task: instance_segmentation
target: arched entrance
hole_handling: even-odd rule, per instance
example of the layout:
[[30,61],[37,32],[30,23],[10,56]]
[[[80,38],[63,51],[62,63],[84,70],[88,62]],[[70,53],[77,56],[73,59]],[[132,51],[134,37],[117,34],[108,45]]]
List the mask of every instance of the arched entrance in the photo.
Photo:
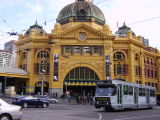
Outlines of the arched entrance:
[[86,67],[77,67],[73,69],[66,75],[64,82],[64,86],[63,88],[64,92],[69,91],[74,95],[74,94],[85,95],[89,95],[94,96],[95,92],[95,89],[96,81],[99,80],[98,75],[92,70]]
[[[35,84],[35,94],[41,93],[42,82],[40,81],[36,83]],[[49,83],[45,82],[43,82],[43,90],[44,94],[47,93],[48,93],[49,85]]]

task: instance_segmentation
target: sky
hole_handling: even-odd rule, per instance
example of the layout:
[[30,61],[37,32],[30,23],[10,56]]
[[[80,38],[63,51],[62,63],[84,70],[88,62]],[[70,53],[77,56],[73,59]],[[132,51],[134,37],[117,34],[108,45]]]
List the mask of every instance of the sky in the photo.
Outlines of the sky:
[[[117,22],[119,27],[121,27],[124,23],[134,31],[137,36],[141,36],[147,38],[145,39],[149,39],[150,46],[157,48],[160,50],[160,29],[159,31],[160,25],[160,0],[94,0],[93,4],[100,8],[104,15],[106,19],[106,24],[108,24],[109,25],[114,34],[118,28],[117,27]],[[43,27],[47,33],[50,33],[54,26],[55,25],[58,14],[63,7],[69,4],[74,2],[76,0],[0,0],[0,49],[4,49],[4,43],[9,41],[12,40],[16,40],[19,38],[16,36],[11,36],[7,33],[9,32],[13,32],[24,33],[30,26],[34,25],[36,20],[37,20],[39,25],[43,26]],[[44,23],[46,20],[46,26]]]

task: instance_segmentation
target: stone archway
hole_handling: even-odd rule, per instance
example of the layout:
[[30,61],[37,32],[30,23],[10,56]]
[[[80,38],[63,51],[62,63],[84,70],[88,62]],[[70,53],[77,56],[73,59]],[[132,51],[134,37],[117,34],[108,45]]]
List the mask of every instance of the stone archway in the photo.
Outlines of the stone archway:
[[98,80],[100,80],[97,74],[91,69],[87,67],[76,67],[69,71],[64,80],[64,86],[63,88],[64,92],[69,91],[73,92],[72,93],[72,94],[87,95],[94,95],[95,91],[95,87],[97,79]]
[[[40,81],[36,83],[35,84],[35,94],[40,94],[41,92],[42,82]],[[49,85],[49,83],[44,81],[43,83],[43,87],[44,93],[48,93]]]

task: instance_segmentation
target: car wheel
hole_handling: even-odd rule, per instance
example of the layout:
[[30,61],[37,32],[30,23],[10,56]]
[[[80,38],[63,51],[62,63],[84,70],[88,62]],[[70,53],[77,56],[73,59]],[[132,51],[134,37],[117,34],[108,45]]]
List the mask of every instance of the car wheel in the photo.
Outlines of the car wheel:
[[56,102],[57,101],[52,101],[52,104],[55,104]]
[[12,120],[11,116],[7,114],[3,114],[0,116],[0,120]]
[[45,103],[44,102],[42,107],[45,108],[47,107],[47,104]]
[[23,107],[26,108],[28,107],[28,104],[27,103],[23,103]]

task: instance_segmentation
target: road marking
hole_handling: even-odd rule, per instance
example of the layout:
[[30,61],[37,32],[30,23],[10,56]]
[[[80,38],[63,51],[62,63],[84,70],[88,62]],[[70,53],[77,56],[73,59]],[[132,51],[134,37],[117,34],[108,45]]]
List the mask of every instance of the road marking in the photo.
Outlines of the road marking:
[[98,112],[99,118],[99,120],[103,119],[102,118],[102,115],[99,113]]
[[128,120],[140,118],[146,118],[153,117],[160,116],[160,115],[153,115],[149,116],[144,116],[134,117],[126,118],[114,119],[115,120]]

